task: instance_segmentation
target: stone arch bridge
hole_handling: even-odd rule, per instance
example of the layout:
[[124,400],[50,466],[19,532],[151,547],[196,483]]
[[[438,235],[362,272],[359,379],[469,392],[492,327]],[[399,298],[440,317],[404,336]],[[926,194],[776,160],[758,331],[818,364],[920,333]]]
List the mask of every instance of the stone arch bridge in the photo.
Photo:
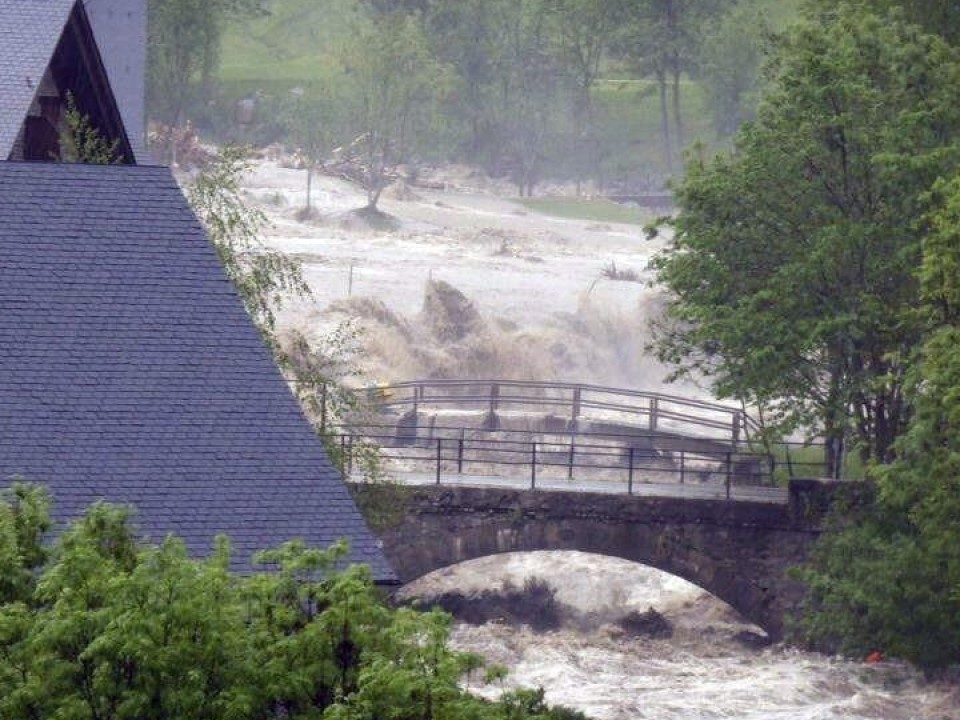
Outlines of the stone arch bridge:
[[[777,640],[783,637],[785,618],[803,594],[799,584],[787,576],[787,569],[804,561],[822,530],[825,515],[835,502],[856,502],[865,490],[863,483],[793,479],[790,484],[787,502],[778,502],[615,495],[610,494],[441,485],[409,487],[402,521],[380,534],[385,554],[403,584],[438,569],[483,556],[514,551],[577,550],[622,558],[651,566],[691,581],[726,602]],[[361,508],[379,492],[376,485],[354,485]]]

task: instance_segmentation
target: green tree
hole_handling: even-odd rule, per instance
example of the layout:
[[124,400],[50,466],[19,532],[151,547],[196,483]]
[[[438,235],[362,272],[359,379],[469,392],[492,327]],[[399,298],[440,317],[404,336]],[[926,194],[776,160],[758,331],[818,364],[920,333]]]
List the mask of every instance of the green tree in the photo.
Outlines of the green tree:
[[661,135],[667,172],[673,174],[679,152],[686,144],[683,116],[681,112],[681,78],[695,68],[699,50],[701,28],[732,4],[732,0],[642,0],[628,4],[629,12],[615,45],[618,52],[641,77],[653,77],[659,100]]
[[578,196],[582,179],[589,174],[595,174],[598,147],[599,143],[594,130],[595,125],[593,91],[615,31],[626,18],[625,3],[614,0],[547,0],[546,5],[552,21],[556,47],[555,52],[570,87],[571,96],[572,134],[571,149],[575,162]]
[[[905,20],[917,24],[930,34],[938,34],[955,46],[960,40],[960,6],[953,0],[846,0],[849,4],[880,13],[895,12],[900,13]],[[830,12],[835,11],[837,3],[833,0],[810,0],[810,5],[823,11]]]
[[289,380],[298,399],[326,446],[328,454],[341,471],[355,462],[370,480],[379,477],[379,453],[375,447],[364,443],[350,444],[351,457],[343,457],[343,451],[337,441],[335,423],[363,416],[366,408],[362,396],[348,385],[361,374],[355,362],[357,354],[357,332],[349,322],[339,326],[318,342],[310,342],[302,333],[295,331],[279,333],[275,314],[291,299],[308,299],[311,294],[302,274],[300,263],[266,245],[260,237],[266,219],[262,213],[243,202],[241,183],[249,167],[246,150],[227,146],[194,179],[187,192],[190,203],[200,219],[248,313],[272,352],[276,363]]
[[246,152],[243,148],[225,147],[194,180],[187,191],[189,202],[201,221],[225,268],[252,319],[271,346],[275,346],[276,312],[290,297],[308,297],[309,289],[303,279],[300,265],[282,253],[266,246],[259,235],[267,219],[261,212],[248,206],[242,198],[241,181],[250,167]]
[[530,193],[556,140],[564,109],[561,94],[564,88],[557,28],[544,0],[433,0],[425,20],[433,51],[455,69],[457,79],[444,110],[453,125],[467,128],[466,157],[481,162],[499,176],[509,171],[521,194]]
[[322,84],[305,88],[299,88],[292,92],[283,110],[289,138],[307,172],[306,201],[305,209],[309,215],[312,208],[312,185],[315,174],[324,168],[343,137],[342,119],[339,111],[341,100],[333,86],[334,80],[329,78]]
[[697,80],[704,90],[718,137],[723,138],[732,136],[741,124],[753,116],[762,86],[761,70],[765,50],[770,40],[772,31],[764,13],[753,3],[748,2],[733,6],[722,17],[704,27],[697,63]]
[[95,164],[111,164],[123,162],[123,157],[119,153],[121,139],[107,140],[91,121],[88,115],[83,114],[78,108],[73,94],[68,91],[64,121],[64,130],[60,133],[61,160],[65,162]]
[[[233,574],[228,541],[219,538],[208,560],[188,558],[182,541],[171,536],[158,546],[137,546],[130,525],[131,510],[98,504],[66,530],[36,568],[30,590],[0,601],[0,717],[37,719],[54,717],[81,720],[165,720],[170,717],[209,720],[304,720],[362,718],[493,720],[504,718],[503,706],[474,698],[458,686],[463,673],[480,665],[479,658],[449,649],[450,618],[439,612],[424,613],[385,606],[366,566],[341,567],[347,551],[343,542],[321,551],[294,541],[255,557],[268,572]],[[37,529],[46,526],[43,494],[21,487],[0,505],[0,542],[5,542],[11,518],[24,530],[23,545],[29,557]],[[544,706],[541,693],[533,702],[510,702],[509,718],[582,718]]]
[[496,142],[494,132],[494,118],[490,108],[496,89],[494,65],[499,52],[499,38],[493,18],[498,14],[497,4],[505,0],[432,0],[424,17],[427,36],[435,56],[453,68],[457,80],[442,109],[454,127],[464,128],[460,149],[470,161],[478,161],[493,151]]
[[544,163],[558,134],[556,118],[561,114],[562,70],[553,45],[554,37],[544,0],[518,0],[496,5],[491,10],[499,46],[494,66],[497,88],[492,103],[497,129],[497,140],[510,165],[511,173],[520,195],[530,196],[541,175]]
[[772,87],[761,103],[756,120],[737,133],[734,150],[711,159],[694,158],[676,192],[680,212],[671,224],[676,234],[668,251],[656,261],[658,276],[669,294],[667,312],[656,333],[660,357],[708,377],[719,396],[736,398],[761,409],[780,431],[802,427],[825,436],[829,474],[839,474],[844,443],[853,439],[864,457],[889,460],[893,439],[901,432],[910,412],[903,396],[905,362],[922,339],[923,324],[915,312],[923,210],[933,181],[957,167],[956,138],[960,117],[954,98],[960,68],[955,51],[941,41],[895,19],[847,11],[799,27],[786,37],[774,58]]
[[234,18],[262,11],[262,0],[149,0],[148,49],[148,99],[151,113],[164,124],[173,127],[182,126],[189,106],[209,93],[210,83],[218,65],[222,32],[226,23]]
[[960,266],[960,177],[936,186],[936,206],[925,241],[921,274],[924,312],[933,329],[909,375],[907,390],[916,408],[906,433],[896,442],[897,461],[876,471],[877,495],[875,503],[861,511],[858,522],[825,537],[819,544],[812,564],[800,573],[809,590],[804,614],[797,629],[806,639],[857,655],[877,649],[912,661],[931,670],[960,662],[960,479],[960,293],[957,270]]
[[420,15],[398,11],[361,18],[355,31],[355,42],[347,49],[344,65],[350,91],[345,98],[349,124],[357,137],[343,152],[359,166],[359,180],[367,192],[367,210],[375,213],[381,193],[392,180],[399,166],[413,161],[436,145],[436,135],[441,132],[437,110],[443,94],[449,90],[451,77],[448,67],[434,57],[424,36]]
[[52,527],[49,515],[49,497],[42,489],[22,484],[17,484],[0,493],[0,604],[26,601],[33,591],[36,570],[45,562],[47,554],[42,544],[43,535]]

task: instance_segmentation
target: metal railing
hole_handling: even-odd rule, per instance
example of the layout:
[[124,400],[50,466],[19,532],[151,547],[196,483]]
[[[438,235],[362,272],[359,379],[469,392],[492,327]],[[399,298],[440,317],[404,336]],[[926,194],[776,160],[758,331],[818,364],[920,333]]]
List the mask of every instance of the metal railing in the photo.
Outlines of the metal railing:
[[743,410],[725,405],[658,393],[583,384],[549,382],[493,380],[475,381],[447,380],[417,380],[370,388],[371,399],[383,408],[408,408],[413,410],[454,408],[494,413],[506,409],[522,412],[554,413],[573,424],[585,420],[631,424],[654,432],[663,430],[694,433],[700,436],[724,440],[736,445],[759,433],[759,426]]
[[548,436],[538,433],[515,431],[508,432],[458,428],[433,428],[432,437],[418,438],[397,434],[395,426],[371,424],[336,429],[335,434],[346,474],[351,474],[355,448],[375,446],[393,475],[399,470],[439,484],[449,476],[507,477],[533,490],[550,480],[552,489],[557,489],[556,481],[576,482],[576,489],[587,490],[593,485],[634,494],[640,485],[681,485],[711,486],[729,500],[734,487],[773,487],[773,457],[764,454],[732,451],[687,450],[659,451],[644,443],[639,443],[636,435],[589,435],[553,433]]

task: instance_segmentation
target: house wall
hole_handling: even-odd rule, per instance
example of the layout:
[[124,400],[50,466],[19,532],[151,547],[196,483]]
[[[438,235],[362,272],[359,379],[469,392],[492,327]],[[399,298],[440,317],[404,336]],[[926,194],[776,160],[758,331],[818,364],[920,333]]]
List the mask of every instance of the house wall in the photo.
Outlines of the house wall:
[[84,0],[85,5],[115,97],[122,114],[126,130],[138,162],[142,164],[150,164],[145,148],[146,121],[145,112],[145,82],[147,47],[147,0]]

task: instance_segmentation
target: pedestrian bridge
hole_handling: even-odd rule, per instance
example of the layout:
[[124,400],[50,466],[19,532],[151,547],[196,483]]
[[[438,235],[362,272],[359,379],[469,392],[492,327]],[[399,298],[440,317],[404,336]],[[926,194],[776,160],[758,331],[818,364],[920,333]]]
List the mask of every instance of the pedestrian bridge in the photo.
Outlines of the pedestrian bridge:
[[332,429],[321,415],[324,429],[341,435],[342,443],[365,439],[384,451],[386,460],[399,460],[401,465],[432,466],[438,475],[448,470],[487,475],[491,465],[506,468],[505,473],[517,477],[523,465],[534,484],[541,478],[562,474],[568,477],[619,478],[631,485],[634,478],[671,478],[680,482],[710,478],[736,484],[769,484],[775,476],[819,477],[823,469],[817,450],[807,443],[762,443],[762,428],[743,409],[687,397],[644,391],[574,383],[498,380],[438,380],[432,378],[369,388],[368,397],[375,412],[362,423]]
[[[695,583],[732,606],[776,640],[782,638],[785,618],[801,598],[801,587],[787,575],[788,568],[803,563],[820,533],[825,515],[836,502],[856,502],[866,490],[862,483],[793,479],[780,499],[679,496],[520,488],[507,485],[478,486],[459,481],[404,487],[398,522],[380,534],[383,550],[401,582],[406,583],[432,571],[488,555],[518,551],[575,550],[622,558],[657,568]],[[353,483],[360,508],[398,502],[396,487],[387,496],[378,484]]]

